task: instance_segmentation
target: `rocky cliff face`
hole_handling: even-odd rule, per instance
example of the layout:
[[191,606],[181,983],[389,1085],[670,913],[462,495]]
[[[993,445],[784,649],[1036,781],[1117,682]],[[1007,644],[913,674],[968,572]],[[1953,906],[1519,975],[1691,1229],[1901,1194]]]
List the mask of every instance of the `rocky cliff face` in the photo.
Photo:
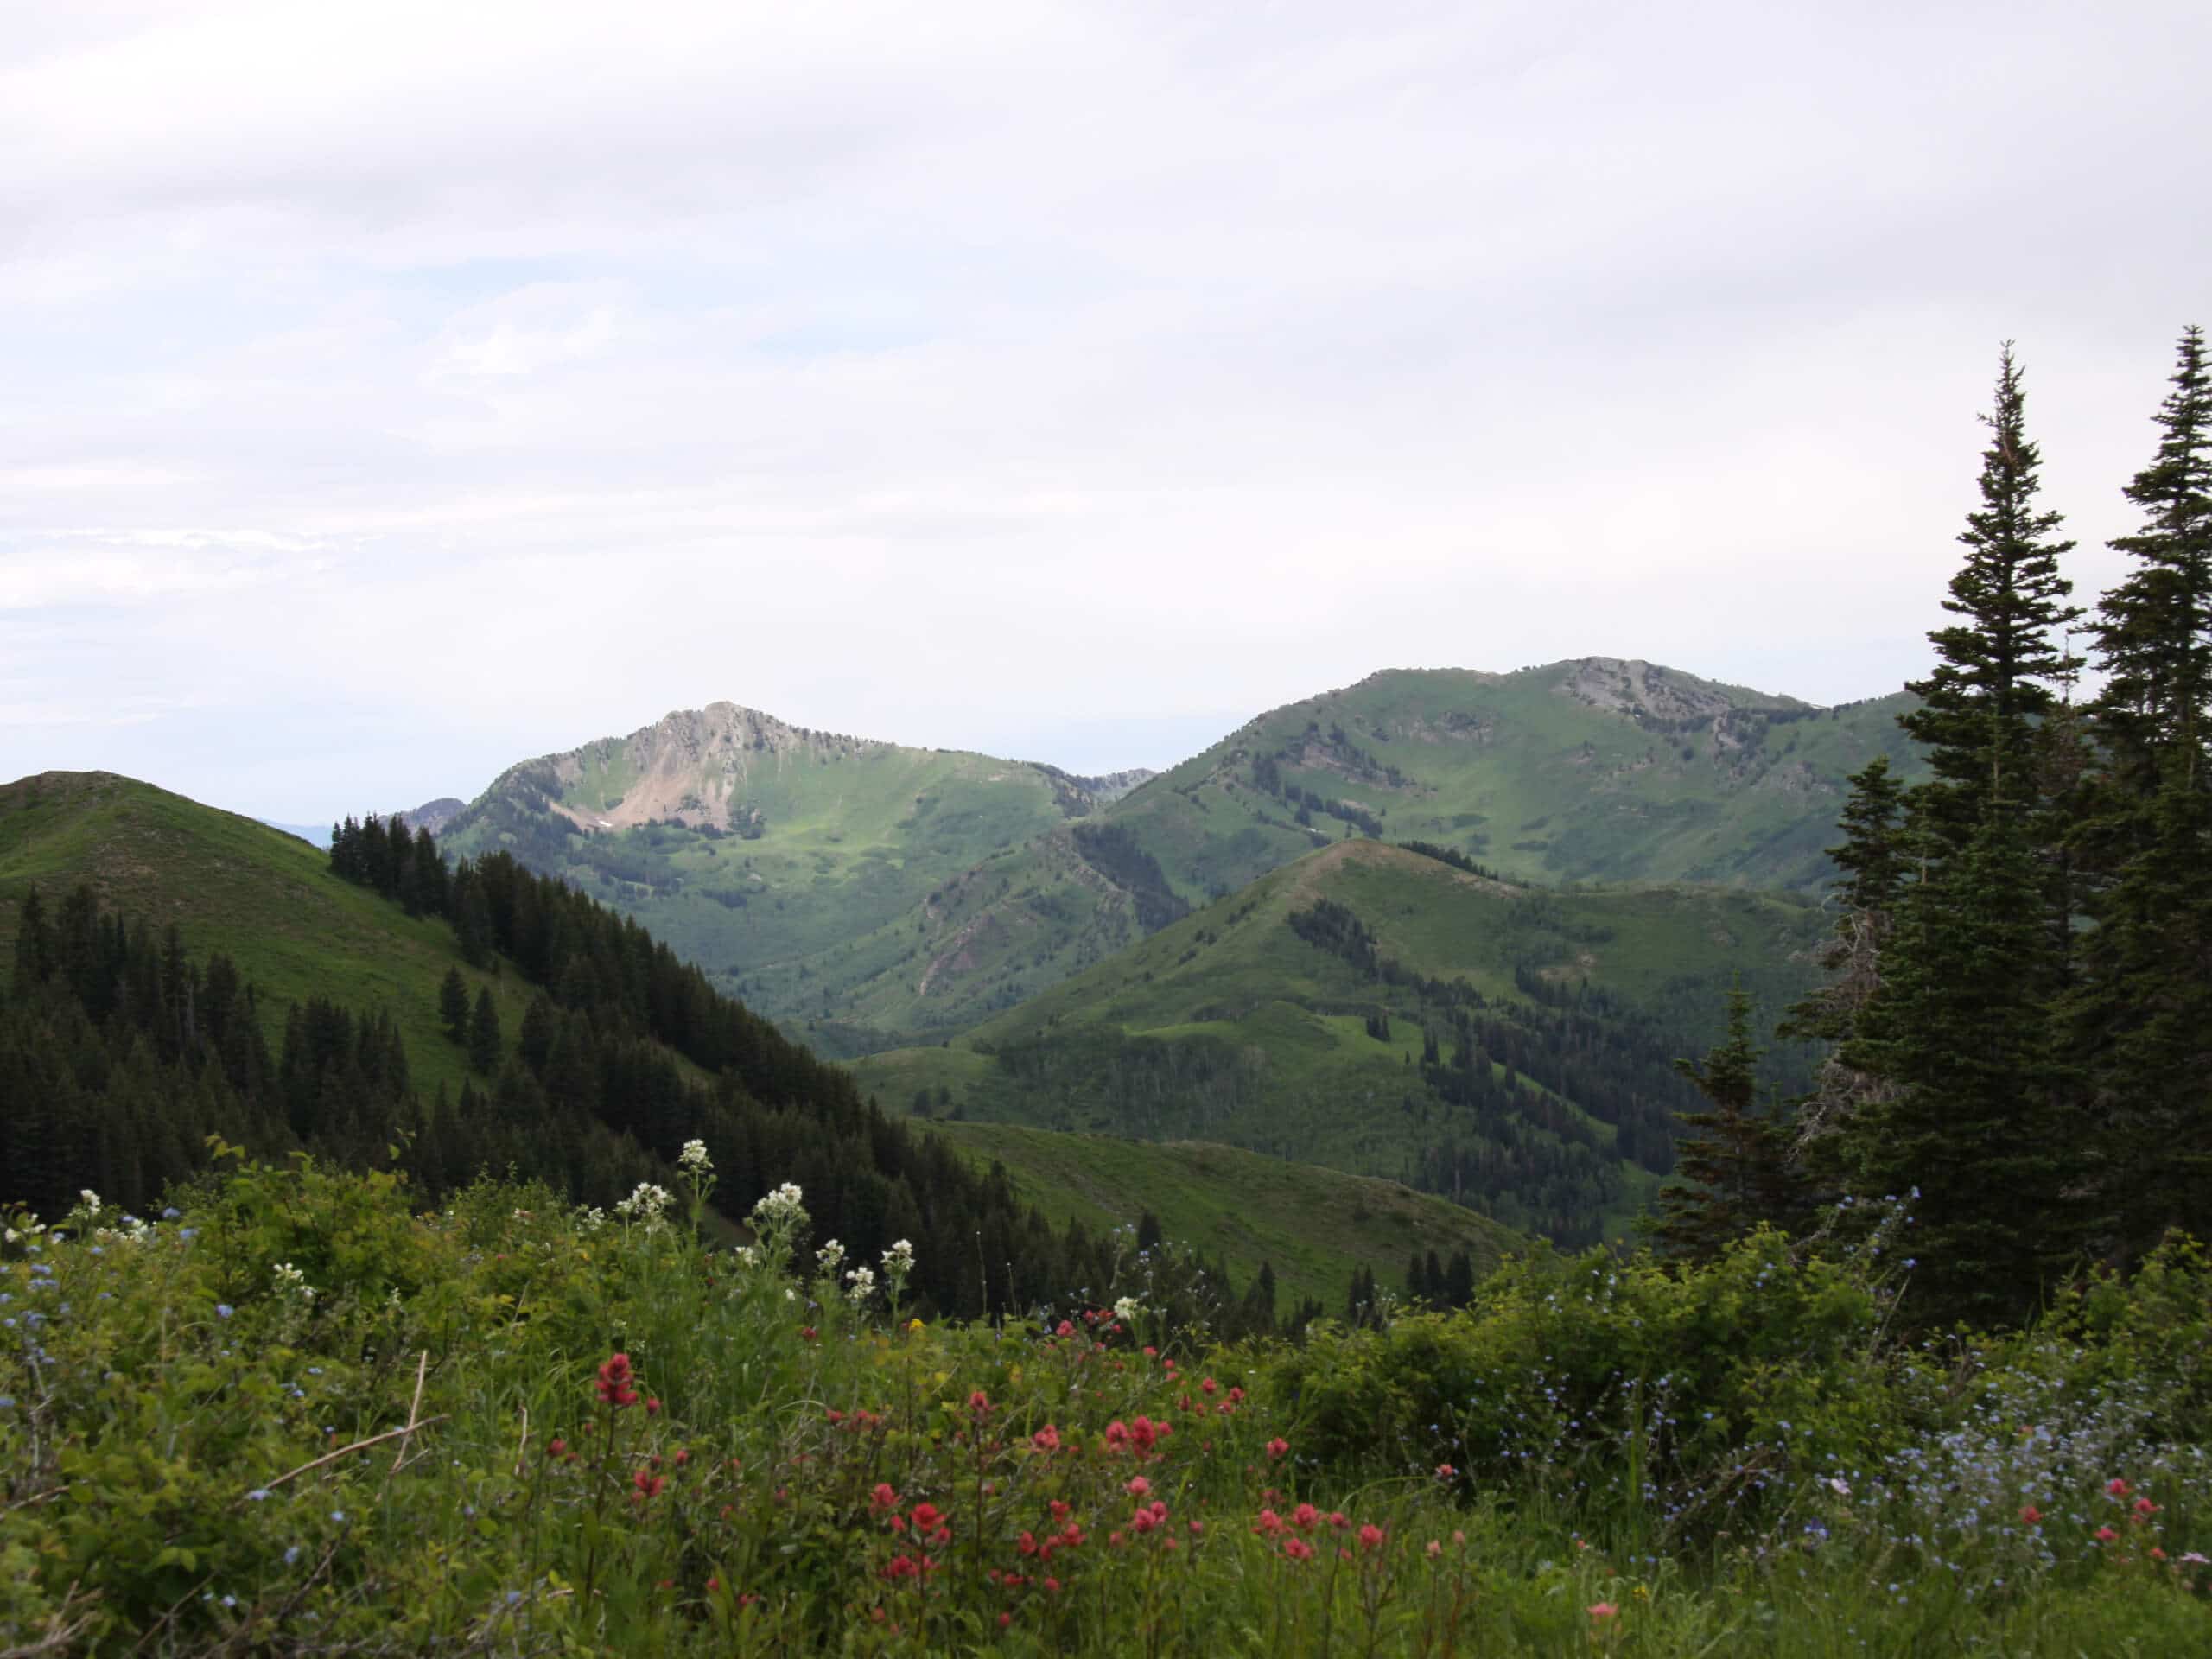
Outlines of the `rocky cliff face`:
[[1643,660],[1592,657],[1564,664],[1555,688],[1560,695],[1601,710],[1659,723],[1712,719],[1744,707],[1805,709],[1811,706],[1789,697],[1774,696],[1708,681]]
[[1071,780],[1091,797],[1096,804],[1103,806],[1121,799],[1159,774],[1149,768],[1132,768],[1097,776],[1073,777]]
[[434,799],[415,808],[390,814],[391,818],[403,819],[412,828],[429,830],[434,836],[442,835],[451,823],[466,809],[466,802],[455,798],[445,797]]
[[654,822],[682,823],[695,828],[741,831],[751,817],[745,801],[752,784],[833,756],[897,756],[901,746],[794,726],[755,709],[719,701],[701,709],[676,711],[624,738],[603,740],[546,760],[556,810],[587,830],[621,830]]

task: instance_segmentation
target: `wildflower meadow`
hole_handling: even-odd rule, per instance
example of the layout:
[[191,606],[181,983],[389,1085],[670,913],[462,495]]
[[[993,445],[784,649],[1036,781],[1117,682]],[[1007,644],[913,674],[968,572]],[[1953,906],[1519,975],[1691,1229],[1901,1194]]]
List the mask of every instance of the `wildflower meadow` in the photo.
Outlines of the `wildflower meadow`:
[[1461,1312],[1313,1330],[1301,1343],[1216,1344],[1200,1318],[1153,1305],[1146,1262],[1017,1323],[945,1325],[911,1298],[914,1250],[904,1240],[864,1262],[815,1232],[796,1185],[763,1195],[742,1246],[702,1236],[714,1170],[700,1146],[678,1160],[683,1191],[645,1186],[610,1213],[572,1209],[543,1187],[486,1180],[428,1214],[397,1177],[245,1165],[233,1156],[158,1217],[119,1216],[90,1193],[61,1220],[12,1217],[0,1277],[0,1652],[35,1653],[946,1654],[2183,1655],[2212,1652],[2212,1471],[2205,1445],[2212,1269],[2194,1245],[2173,1244],[2126,1286],[2098,1281],[2017,1336],[1891,1337],[1909,1278],[1754,1235],[1712,1266],[1681,1269],[1601,1252],[1510,1263]]

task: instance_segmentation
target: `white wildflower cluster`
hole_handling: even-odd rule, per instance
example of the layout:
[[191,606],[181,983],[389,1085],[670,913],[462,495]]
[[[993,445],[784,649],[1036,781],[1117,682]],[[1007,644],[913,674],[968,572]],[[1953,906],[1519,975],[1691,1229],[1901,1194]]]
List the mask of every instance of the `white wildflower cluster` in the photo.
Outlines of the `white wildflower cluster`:
[[809,1220],[801,1187],[786,1181],[760,1198],[751,1211],[750,1223],[764,1265],[780,1272],[790,1264],[796,1243],[807,1230]]
[[755,1228],[772,1228],[788,1225],[804,1217],[802,1188],[787,1181],[764,1196],[753,1206],[753,1219]]
[[120,1217],[121,1226],[115,1228],[100,1227],[94,1230],[92,1236],[100,1242],[143,1246],[155,1235],[152,1226],[141,1217],[125,1213]]
[[671,1195],[664,1188],[650,1182],[640,1182],[628,1198],[617,1202],[614,1207],[616,1214],[626,1220],[642,1220],[650,1228],[657,1228],[672,1200]]
[[846,1294],[849,1300],[856,1306],[862,1305],[873,1295],[876,1287],[875,1275],[871,1268],[862,1264],[849,1270],[845,1275],[849,1287]]
[[817,1252],[817,1259],[822,1272],[827,1277],[836,1277],[842,1263],[845,1253],[844,1248],[838,1240],[832,1238],[825,1243]]
[[733,1255],[739,1265],[748,1270],[757,1269],[762,1262],[760,1251],[753,1246],[741,1245],[734,1248]]
[[277,1293],[296,1297],[303,1303],[312,1303],[317,1293],[307,1283],[304,1274],[289,1262],[279,1262],[272,1268],[272,1275]]
[[1133,1323],[1143,1311],[1142,1306],[1135,1297],[1125,1295],[1117,1300],[1113,1305],[1113,1310],[1117,1319],[1126,1325]]
[[902,1281],[912,1271],[915,1264],[914,1249],[910,1241],[901,1238],[884,1251],[881,1259],[887,1274],[895,1281]]
[[695,1138],[686,1141],[677,1160],[679,1168],[691,1174],[702,1176],[710,1173],[713,1166],[703,1140]]
[[607,1224],[607,1217],[605,1210],[597,1206],[580,1206],[574,1211],[573,1223],[578,1234],[588,1236],[598,1232]]
[[101,1198],[92,1189],[80,1189],[80,1205],[88,1217],[95,1217],[100,1214],[103,1206]]

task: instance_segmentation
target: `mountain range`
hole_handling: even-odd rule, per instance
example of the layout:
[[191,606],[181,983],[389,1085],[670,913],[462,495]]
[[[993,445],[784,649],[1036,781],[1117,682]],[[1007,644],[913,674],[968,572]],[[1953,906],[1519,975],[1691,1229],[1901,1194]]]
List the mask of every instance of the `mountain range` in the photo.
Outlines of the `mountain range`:
[[[1047,1198],[1056,1221],[1090,1224],[1147,1184],[1190,1199],[1176,1219],[1231,1263],[1288,1258],[1300,1210],[1346,1216],[1306,1287],[1379,1245],[1373,1217],[1487,1260],[1501,1248],[1445,1223],[1473,1209],[1516,1231],[1578,1243],[1618,1229],[1671,1169],[1675,1120],[1697,1097],[1673,1064],[1717,1036],[1726,992],[1741,984],[1770,1016],[1808,988],[1825,921],[1817,902],[1847,774],[1885,754],[1909,778],[1918,765],[1894,721],[1904,694],[1826,709],[1638,661],[1592,658],[1515,672],[1396,670],[1268,712],[1167,772],[1081,776],[1044,763],[857,739],[721,702],[507,768],[472,803],[444,798],[397,816],[435,832],[448,861],[504,855],[633,918],[710,981],[824,1056],[847,1059],[861,1089]],[[336,879],[301,842],[124,779],[51,772],[0,791],[0,895],[73,882],[235,958],[266,992],[270,1034],[307,997],[390,1009],[425,1087],[465,1081],[464,1058],[437,1021],[437,982],[454,954],[451,938]],[[482,979],[505,1032],[518,1031],[528,1001],[512,976]],[[1264,1185],[1281,1201],[1275,1228],[1239,1222],[1239,1193]],[[1802,1082],[1809,1057],[1786,1048],[1768,1059],[1771,1085]],[[1428,1212],[1380,1196],[1416,1191],[1453,1201]]]
[[[518,1128],[536,1148],[573,1142],[573,1126],[558,1121],[507,1122],[532,1091],[517,1077],[559,1072],[531,1052],[533,1011],[545,1007],[544,992],[512,957],[472,962],[452,926],[340,877],[324,854],[273,828],[112,773],[47,772],[0,785],[0,964],[15,963],[26,893],[37,890],[51,918],[82,886],[104,911],[160,934],[174,923],[181,951],[203,965],[219,954],[257,993],[251,1007],[270,1052],[287,1055],[298,1009],[349,1010],[363,1021],[390,1021],[416,1094],[445,1107],[476,1087],[479,1111],[495,1131]],[[1098,1236],[1153,1212],[1172,1237],[1230,1267],[1241,1284],[1269,1263],[1289,1309],[1307,1297],[1337,1306],[1355,1268],[1400,1262],[1413,1249],[1466,1255],[1481,1268],[1528,1241],[1474,1210],[1395,1184],[1207,1145],[1157,1145],[993,1127],[929,1124],[987,1179],[995,1163],[1013,1170],[1023,1202],[1039,1206],[1056,1225],[1077,1221]],[[495,1083],[441,1025],[441,983],[452,974],[489,1002],[499,1033]],[[0,1028],[0,1132],[39,1103],[15,1091],[55,1085]],[[800,1084],[754,1088],[791,1117],[791,1137],[809,1140],[803,1067]],[[0,1160],[0,1201],[29,1197],[27,1170]],[[708,1075],[684,1053],[648,1045],[682,1080],[702,1084]],[[102,1071],[98,1045],[79,1033],[77,1063],[89,1075]],[[765,1156],[770,1179],[785,1179],[800,1166],[789,1154]],[[849,1188],[855,1172],[841,1168],[820,1184]],[[97,1161],[82,1165],[67,1191],[95,1176]],[[0,1014],[7,1010],[10,975],[0,971]]]
[[1673,882],[1815,893],[1848,773],[1885,753],[1909,776],[1914,760],[1895,721],[1906,694],[1825,709],[1638,661],[1592,657],[1503,674],[1458,670],[1390,671],[1266,713],[1165,773],[1079,778],[1044,764],[882,742],[810,729],[726,702],[671,715],[634,733],[512,766],[450,823],[443,839],[459,854],[503,849],[634,915],[723,985],[831,1054],[856,1055],[943,1038],[996,1016],[1279,867],[1344,836],[1425,841],[1464,855],[1503,878],[1550,886]]

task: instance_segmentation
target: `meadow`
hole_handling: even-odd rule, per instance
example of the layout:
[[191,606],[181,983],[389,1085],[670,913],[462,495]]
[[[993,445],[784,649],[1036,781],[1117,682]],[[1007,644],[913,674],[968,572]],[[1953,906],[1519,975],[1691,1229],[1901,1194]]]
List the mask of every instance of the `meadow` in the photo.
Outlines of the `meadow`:
[[2211,1651],[2212,1469],[2203,1445],[2212,1271],[2196,1246],[2176,1243],[2125,1286],[2093,1278],[2016,1336],[1912,1332],[1909,1205],[1820,1255],[1758,1233],[1706,1268],[1593,1254],[1508,1262],[1459,1313],[1395,1315],[1371,1330],[1317,1326],[1299,1343],[1217,1345],[1198,1319],[1168,1329],[1147,1300],[1160,1262],[1141,1258],[1019,1323],[944,1325],[910,1300],[900,1247],[862,1263],[815,1236],[798,1190],[772,1190],[753,1209],[752,1245],[710,1249],[695,1229],[715,1177],[693,1152],[679,1191],[644,1188],[613,1212],[573,1211],[543,1191],[488,1181],[432,1212],[388,1174],[246,1166],[232,1156],[157,1217],[122,1217],[89,1195],[60,1223],[11,1217],[0,1275],[0,1647],[12,1653],[1224,1653],[1654,1655],[2185,1654]]

